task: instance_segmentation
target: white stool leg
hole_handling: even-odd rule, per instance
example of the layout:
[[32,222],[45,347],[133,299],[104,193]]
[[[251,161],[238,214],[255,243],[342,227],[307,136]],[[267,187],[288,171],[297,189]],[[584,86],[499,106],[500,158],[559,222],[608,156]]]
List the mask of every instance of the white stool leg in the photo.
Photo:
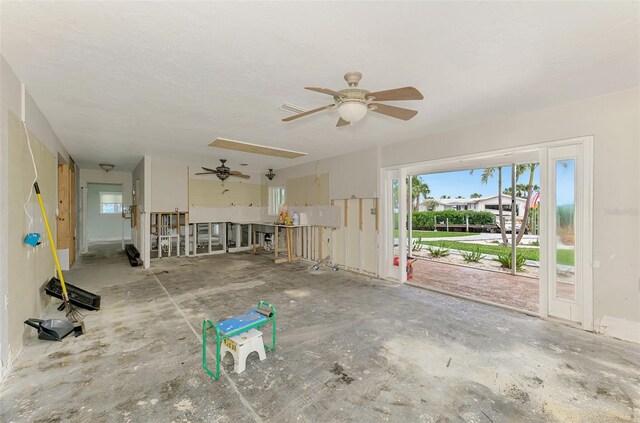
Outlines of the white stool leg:
[[266,354],[262,338],[262,336],[258,336],[260,337],[255,338],[253,347],[254,351],[257,351],[259,355],[260,361],[262,361],[266,359]]
[[244,372],[246,368],[246,359],[248,354],[247,351],[246,345],[241,346],[243,347],[238,348],[238,360],[234,369],[237,374]]

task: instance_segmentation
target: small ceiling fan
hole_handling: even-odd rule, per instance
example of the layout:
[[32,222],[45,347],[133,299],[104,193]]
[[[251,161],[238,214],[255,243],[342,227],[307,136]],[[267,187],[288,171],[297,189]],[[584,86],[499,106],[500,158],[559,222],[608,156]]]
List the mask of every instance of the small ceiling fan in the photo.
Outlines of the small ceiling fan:
[[357,87],[362,76],[361,72],[349,72],[344,75],[349,87],[338,91],[317,87],[305,87],[305,89],[333,96],[335,103],[284,118],[282,121],[287,122],[324,110],[337,108],[340,117],[336,125],[338,128],[361,120],[366,114],[368,110],[407,121],[416,115],[417,111],[384,104],[377,102],[384,101],[421,100],[425,97],[414,87],[406,87],[381,91],[373,92]]
[[219,179],[223,181],[232,176],[233,176],[245,179],[249,179],[250,175],[244,174],[238,171],[233,171],[228,167],[225,164],[227,160],[225,159],[220,159],[222,164],[214,169],[203,167],[201,168],[206,171],[197,173],[195,175],[206,175],[211,174],[216,175]]

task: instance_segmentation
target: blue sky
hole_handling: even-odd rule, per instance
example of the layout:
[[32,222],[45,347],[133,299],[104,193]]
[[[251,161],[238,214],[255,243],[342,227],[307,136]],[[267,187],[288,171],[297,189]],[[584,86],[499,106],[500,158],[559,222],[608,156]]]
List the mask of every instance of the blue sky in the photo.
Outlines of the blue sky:
[[[493,177],[485,184],[481,184],[481,179],[482,169],[477,169],[472,175],[468,170],[424,175],[418,177],[428,184],[431,192],[430,196],[434,198],[439,198],[443,195],[447,195],[453,198],[460,196],[467,198],[473,193],[480,193],[483,197],[496,195],[498,182],[497,175]],[[506,166],[502,168],[503,178],[503,189],[511,186],[511,173],[510,166]],[[518,179],[517,183],[524,184],[528,183],[529,172],[527,172]],[[537,167],[534,174],[534,185],[540,185],[539,172],[539,167]]]

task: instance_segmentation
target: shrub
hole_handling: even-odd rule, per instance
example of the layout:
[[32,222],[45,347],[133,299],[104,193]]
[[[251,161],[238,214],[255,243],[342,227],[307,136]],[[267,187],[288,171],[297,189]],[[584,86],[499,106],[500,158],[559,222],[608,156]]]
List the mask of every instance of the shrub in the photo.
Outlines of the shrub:
[[481,255],[479,248],[478,248],[474,251],[461,251],[461,254],[466,263],[476,263],[478,262],[485,257],[482,253]]
[[440,258],[448,256],[450,254],[448,249],[441,245],[439,246],[428,246],[427,249],[431,256],[436,258]]
[[[497,258],[492,260],[496,261],[500,263],[502,268],[511,269],[512,267],[511,253],[506,253],[502,254],[498,254]],[[516,259],[515,263],[517,271],[521,271],[525,263],[526,259],[524,256],[519,253],[516,253]]]
[[412,245],[412,251],[421,251],[423,247],[422,240],[422,238],[418,238],[420,239],[414,239]]
[[435,230],[435,220],[439,223],[445,222],[449,219],[449,224],[465,224],[467,215],[469,218],[469,225],[490,225],[495,224],[495,216],[489,212],[446,210],[444,211],[416,211],[412,213],[412,224],[414,230]]

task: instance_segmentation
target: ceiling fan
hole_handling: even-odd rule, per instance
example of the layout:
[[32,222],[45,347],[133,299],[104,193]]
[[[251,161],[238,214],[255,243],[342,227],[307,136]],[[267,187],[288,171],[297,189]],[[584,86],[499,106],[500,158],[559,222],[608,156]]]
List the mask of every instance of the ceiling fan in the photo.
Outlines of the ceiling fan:
[[220,159],[221,163],[222,164],[214,169],[203,167],[202,168],[205,172],[196,173],[196,175],[204,175],[211,174],[216,175],[219,179],[223,181],[232,176],[239,177],[245,179],[249,179],[250,175],[244,174],[238,171],[233,171],[228,167],[225,164],[227,160],[225,159]]
[[337,109],[340,117],[336,125],[338,128],[361,120],[366,114],[368,110],[407,121],[416,115],[417,111],[379,103],[379,101],[424,100],[423,95],[414,87],[406,87],[381,91],[373,92],[357,87],[362,76],[361,72],[349,72],[344,75],[349,87],[342,90],[336,91],[330,89],[317,87],[305,87],[305,89],[333,96],[335,103],[284,118],[282,121],[286,122],[328,109]]

